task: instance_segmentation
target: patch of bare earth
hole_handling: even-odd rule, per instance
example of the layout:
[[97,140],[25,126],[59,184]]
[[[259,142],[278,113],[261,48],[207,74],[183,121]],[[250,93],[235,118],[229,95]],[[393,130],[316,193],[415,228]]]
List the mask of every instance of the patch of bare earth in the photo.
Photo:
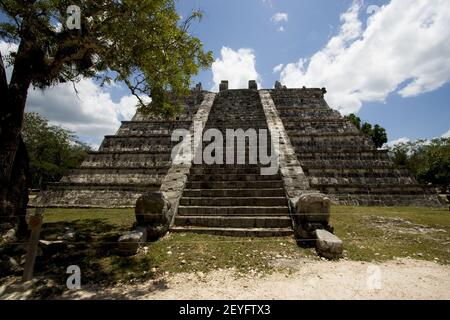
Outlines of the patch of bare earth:
[[411,221],[405,219],[399,218],[384,217],[378,216],[373,217],[366,217],[366,219],[370,225],[372,225],[385,231],[401,234],[405,233],[412,234],[421,235],[425,235],[433,233],[446,233],[447,231],[443,229],[432,228],[432,227],[425,225],[412,223]]
[[61,298],[66,299],[220,299],[286,299],[290,300],[313,299],[450,299],[450,266],[431,262],[408,259],[399,259],[383,263],[375,263],[341,260],[336,262],[311,259],[280,259],[277,263],[282,269],[269,275],[254,273],[243,275],[238,274],[233,270],[225,270],[221,269],[205,274],[201,273],[182,273],[164,276],[157,280],[127,284],[119,284],[112,287],[84,287],[78,291],[66,291]]

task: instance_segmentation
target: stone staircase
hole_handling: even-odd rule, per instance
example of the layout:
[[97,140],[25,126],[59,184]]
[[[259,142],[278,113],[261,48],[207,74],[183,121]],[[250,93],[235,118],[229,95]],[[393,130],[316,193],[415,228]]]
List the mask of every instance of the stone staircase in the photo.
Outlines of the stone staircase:
[[[261,175],[260,170],[262,166],[259,160],[256,164],[249,164],[248,157],[248,143],[245,151],[247,155],[245,164],[214,164],[210,165],[202,164],[192,166],[180,204],[172,231],[177,232],[193,231],[198,233],[202,233],[231,236],[256,236],[260,237],[277,236],[283,236],[292,234],[291,222],[282,180],[280,174],[270,175]],[[257,90],[227,90],[219,93],[214,102],[205,127],[205,131],[212,128],[219,130],[226,137],[226,129],[267,129],[267,124]],[[224,141],[223,148],[224,163],[226,158],[226,141]],[[242,155],[235,148],[235,160]]]

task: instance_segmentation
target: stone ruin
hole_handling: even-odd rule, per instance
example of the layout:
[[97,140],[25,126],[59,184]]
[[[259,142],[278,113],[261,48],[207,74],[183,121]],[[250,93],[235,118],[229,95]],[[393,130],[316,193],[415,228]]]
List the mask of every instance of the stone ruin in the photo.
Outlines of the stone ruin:
[[[237,236],[282,236],[294,233],[301,239],[315,238],[317,229],[333,232],[329,222],[329,204],[381,206],[440,206],[437,196],[420,185],[407,170],[394,167],[385,150],[377,150],[371,139],[362,133],[338,112],[330,108],[324,98],[326,90],[315,88],[288,89],[278,81],[272,90],[258,90],[256,81],[249,81],[249,89],[229,90],[227,81],[222,81],[219,93],[206,92],[198,85],[185,100],[183,111],[173,119],[166,120],[137,113],[131,121],[124,121],[115,135],[105,137],[98,151],[90,152],[80,167],[49,188],[50,200],[46,205],[57,207],[95,207],[108,208],[135,207],[137,200],[144,194],[158,191],[169,204],[165,213],[168,226],[172,232],[192,232]],[[269,133],[277,132],[280,139],[280,160],[278,173],[268,176],[260,175],[261,163],[240,165],[173,164],[171,160],[172,147],[179,142],[171,142],[171,134],[176,129],[183,128],[192,131],[194,121],[203,123],[203,131],[213,127],[225,133],[225,129],[267,129]]]

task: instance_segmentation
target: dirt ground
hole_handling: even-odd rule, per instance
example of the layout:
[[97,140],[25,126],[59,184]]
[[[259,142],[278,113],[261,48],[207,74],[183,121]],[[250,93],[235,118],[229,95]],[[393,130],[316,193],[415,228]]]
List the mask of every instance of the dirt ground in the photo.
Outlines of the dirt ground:
[[78,291],[68,291],[60,298],[67,299],[221,299],[256,299],[260,300],[281,299],[293,300],[312,299],[450,299],[450,266],[431,262],[408,259],[399,259],[383,263],[373,263],[342,260],[337,262],[302,259],[296,260],[281,260],[277,262],[285,271],[275,272],[269,275],[254,274],[239,275],[232,270],[219,269],[207,274],[199,273],[166,275],[157,280],[131,284],[120,284],[110,288],[84,287]]

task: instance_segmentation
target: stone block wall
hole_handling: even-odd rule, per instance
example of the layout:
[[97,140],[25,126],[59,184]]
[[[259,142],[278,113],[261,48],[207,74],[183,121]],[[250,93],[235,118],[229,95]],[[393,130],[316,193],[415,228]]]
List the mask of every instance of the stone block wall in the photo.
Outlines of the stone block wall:
[[360,132],[356,127],[327,105],[324,97],[325,89],[292,89],[281,88],[269,91],[295,150],[297,157],[304,172],[308,178],[311,187],[328,195],[336,203],[347,205],[417,205],[436,206],[440,205],[436,195],[426,190],[412,177],[408,171],[395,168],[385,150],[377,150],[371,139]]
[[[115,136],[105,136],[105,137],[98,151],[90,152],[82,164],[80,168],[72,171],[58,183],[49,186],[50,200],[46,206],[69,207],[134,207],[137,199],[145,192],[159,190],[165,176],[170,168],[172,147],[178,142],[171,142],[171,133],[177,129],[188,129],[206,93],[197,88],[185,100],[180,112],[172,119],[164,119],[158,116],[147,115],[137,112],[131,121],[123,121]],[[40,204],[41,199],[37,198],[32,205]]]

